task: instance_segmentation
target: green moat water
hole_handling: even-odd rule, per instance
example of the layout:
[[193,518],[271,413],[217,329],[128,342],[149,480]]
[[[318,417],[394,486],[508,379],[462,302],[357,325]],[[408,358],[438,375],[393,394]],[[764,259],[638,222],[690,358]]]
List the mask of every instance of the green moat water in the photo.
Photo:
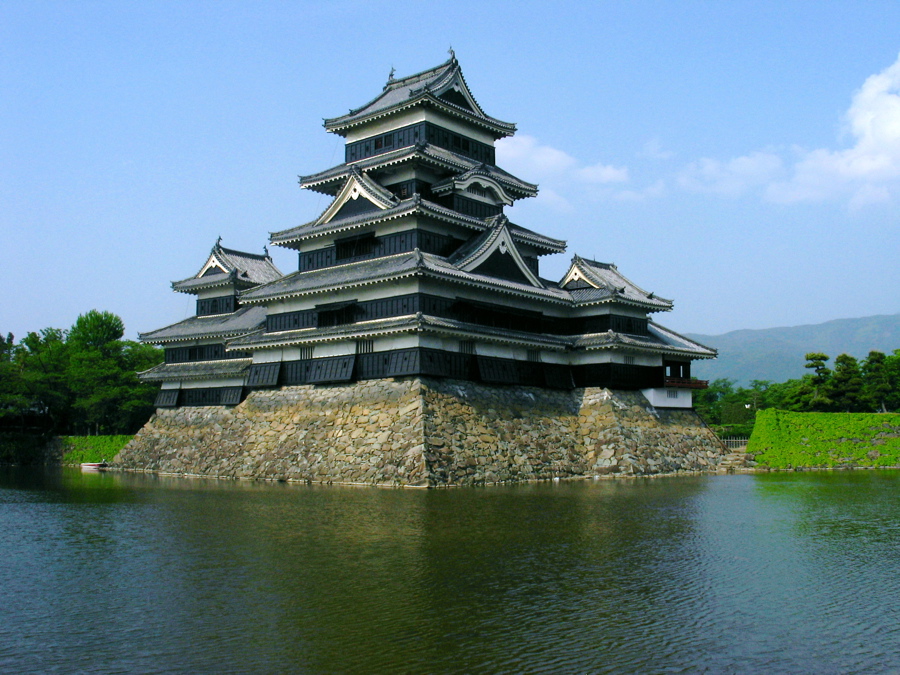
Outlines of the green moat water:
[[0,469],[0,671],[21,673],[116,672],[287,672],[310,673],[413,672],[879,672],[900,670],[900,473],[895,470],[675,477],[420,491],[157,478],[143,475]]

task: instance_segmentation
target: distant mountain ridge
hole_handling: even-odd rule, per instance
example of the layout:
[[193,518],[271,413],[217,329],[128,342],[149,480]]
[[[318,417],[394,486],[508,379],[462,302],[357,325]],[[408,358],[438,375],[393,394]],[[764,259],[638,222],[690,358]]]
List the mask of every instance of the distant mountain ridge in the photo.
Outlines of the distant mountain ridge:
[[823,352],[831,357],[830,366],[839,354],[846,353],[859,359],[865,358],[870,350],[877,350],[889,354],[900,347],[900,313],[851,319],[838,319],[820,324],[766,329],[743,329],[719,335],[687,334],[690,338],[720,351],[718,359],[711,361],[695,361],[692,365],[692,375],[700,379],[728,378],[736,381],[740,386],[746,386],[754,379],[778,382],[799,378],[806,373],[804,355],[809,352]]

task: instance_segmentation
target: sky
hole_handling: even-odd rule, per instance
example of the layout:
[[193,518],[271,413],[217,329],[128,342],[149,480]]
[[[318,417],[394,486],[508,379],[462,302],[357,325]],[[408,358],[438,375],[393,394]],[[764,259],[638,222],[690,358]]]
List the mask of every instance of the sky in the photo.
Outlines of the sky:
[[[0,334],[70,327],[79,315],[96,308],[121,315],[128,339],[193,315],[196,297],[172,292],[169,283],[197,273],[220,235],[225,247],[261,253],[269,234],[316,219],[329,203],[325,196],[299,189],[296,178],[341,163],[343,138],[324,132],[322,121],[365,103],[380,92],[392,67],[399,77],[442,64],[452,46],[475,98],[489,115],[518,124],[516,136],[498,142],[497,165],[540,187],[539,195],[506,209],[512,222],[567,241],[568,253],[542,258],[541,275],[559,280],[574,254],[612,263],[638,286],[675,302],[674,311],[656,319],[680,332],[718,334],[738,329],[800,325],[900,311],[900,4],[894,1],[564,2],[270,2],[140,2],[56,2],[4,0],[0,4],[0,247],[5,291],[0,302]],[[298,269],[295,251],[269,247],[276,263],[285,274]]]

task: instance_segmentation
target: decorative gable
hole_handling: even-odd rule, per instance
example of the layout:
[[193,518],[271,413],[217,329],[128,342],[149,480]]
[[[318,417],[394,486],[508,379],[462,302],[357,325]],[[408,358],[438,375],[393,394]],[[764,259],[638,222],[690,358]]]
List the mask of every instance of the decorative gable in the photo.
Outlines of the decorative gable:
[[518,249],[508,227],[509,222],[503,215],[496,219],[494,225],[461,249],[451,262],[459,269],[469,272],[478,272],[528,284],[538,288],[545,288],[536,274],[525,261]]
[[437,195],[442,195],[454,192],[470,196],[481,197],[496,204],[512,205],[514,200],[499,182],[489,175],[487,170],[482,167],[479,167],[432,185],[432,192]]
[[398,200],[391,192],[377,184],[353,166],[346,182],[332,203],[315,222],[316,226],[341,218],[350,217],[368,212],[387,209],[397,204]]
[[642,289],[621,274],[614,264],[588,260],[576,255],[573,259],[569,270],[560,282],[560,286],[571,293],[577,304],[615,301],[642,307],[650,311],[669,311],[672,307],[672,301],[657,296]]

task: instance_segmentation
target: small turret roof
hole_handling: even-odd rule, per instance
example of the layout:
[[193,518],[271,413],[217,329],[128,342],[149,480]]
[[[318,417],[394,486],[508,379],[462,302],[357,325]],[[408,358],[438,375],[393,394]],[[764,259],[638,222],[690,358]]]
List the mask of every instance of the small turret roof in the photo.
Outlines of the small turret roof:
[[395,79],[392,72],[382,92],[363,106],[350,110],[348,114],[324,120],[326,130],[344,136],[350,128],[397,111],[420,105],[430,105],[451,115],[477,124],[499,138],[514,134],[516,129],[514,124],[501,121],[485,114],[469,90],[455,55],[451,52],[451,58],[438,66],[400,79]]
[[568,290],[577,305],[588,305],[614,301],[638,306],[649,311],[667,311],[672,309],[673,304],[671,300],[660,298],[642,289],[621,274],[614,264],[597,262],[575,255],[568,271],[559,285]]
[[708,359],[717,357],[717,351],[687,338],[650,320],[648,324],[649,335],[644,336],[621,333],[610,330],[605,332],[577,336],[574,341],[574,347],[589,350],[628,347],[636,351],[645,352],[649,351],[671,355],[687,356],[693,359]]
[[234,284],[238,288],[247,288],[274,280],[283,276],[273,262],[267,251],[263,254],[254,254],[221,247],[221,236],[214,245],[206,262],[194,277],[171,283],[174,291],[189,293],[196,293],[201,290]]
[[154,382],[177,381],[203,379],[220,379],[242,377],[248,370],[252,362],[251,358],[191,362],[175,364],[164,363],[142,372],[137,373],[140,380],[147,382]]
[[206,316],[194,316],[166,327],[140,334],[139,340],[146,343],[157,344],[175,343],[181,341],[203,339],[226,338],[245,334],[259,328],[265,322],[266,312],[265,306],[243,307],[232,313]]

